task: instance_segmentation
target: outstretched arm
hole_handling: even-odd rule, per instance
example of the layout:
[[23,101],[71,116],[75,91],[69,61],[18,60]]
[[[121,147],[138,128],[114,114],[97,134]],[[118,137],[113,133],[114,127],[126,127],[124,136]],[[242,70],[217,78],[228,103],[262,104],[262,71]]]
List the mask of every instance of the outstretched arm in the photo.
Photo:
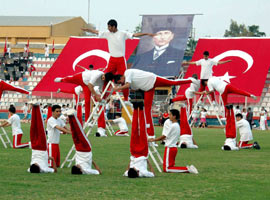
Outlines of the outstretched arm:
[[155,36],[155,34],[149,33],[134,33],[133,36],[134,37],[149,36],[151,36],[151,37]]
[[10,126],[10,123],[6,121],[4,122],[0,125],[0,127],[2,127]]
[[75,65],[78,67],[84,70],[90,70],[88,69],[87,68],[80,65]]
[[218,64],[224,64],[232,61],[233,60],[229,60],[225,61],[219,61]]
[[91,28],[81,28],[81,30],[88,32],[90,32],[98,35],[99,33],[99,31]]
[[196,63],[194,60],[193,62],[189,61],[184,61],[183,63],[182,61],[182,66],[193,64],[197,64]]
[[157,138],[152,138],[148,139],[148,142],[152,142],[165,140],[166,138],[167,137],[163,135]]

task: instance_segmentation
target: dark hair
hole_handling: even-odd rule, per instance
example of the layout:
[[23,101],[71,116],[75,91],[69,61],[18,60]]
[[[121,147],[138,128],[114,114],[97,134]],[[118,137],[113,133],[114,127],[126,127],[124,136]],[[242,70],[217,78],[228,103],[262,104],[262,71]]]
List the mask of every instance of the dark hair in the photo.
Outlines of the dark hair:
[[30,167],[30,172],[33,173],[40,173],[40,167],[38,165],[34,164],[33,163]]
[[78,175],[82,174],[82,172],[80,168],[74,165],[71,170],[71,174],[75,174]]
[[9,112],[14,113],[16,113],[16,108],[14,106],[10,106],[9,111]]
[[113,73],[109,72],[107,73],[105,73],[105,81],[108,82],[112,80],[113,80],[114,76]]
[[238,104],[236,107],[238,110],[240,108]]
[[242,120],[243,116],[241,113],[239,113],[235,115],[237,116],[235,117],[240,117]]
[[193,74],[192,77],[196,79],[198,79],[198,75],[197,74]]
[[201,83],[203,86],[207,86],[207,81],[209,80],[205,80],[201,79]]
[[121,79],[122,75],[115,75],[114,78],[114,82],[116,83]]
[[52,108],[52,112],[53,112],[57,109],[61,109],[61,106],[57,105],[53,105]]
[[135,178],[139,177],[138,173],[134,168],[130,168],[128,171],[128,177],[131,178]]
[[179,120],[180,116],[180,115],[179,111],[175,109],[171,109],[170,111],[172,115],[176,117],[176,120]]
[[207,51],[205,51],[204,50],[203,55],[208,56],[209,56],[209,52]]
[[117,21],[113,19],[112,19],[108,21],[107,25],[109,25],[113,27],[113,26],[117,28]]
[[89,69],[93,69],[94,67],[91,63],[89,66]]
[[115,116],[117,116],[121,117],[121,113],[116,113]]

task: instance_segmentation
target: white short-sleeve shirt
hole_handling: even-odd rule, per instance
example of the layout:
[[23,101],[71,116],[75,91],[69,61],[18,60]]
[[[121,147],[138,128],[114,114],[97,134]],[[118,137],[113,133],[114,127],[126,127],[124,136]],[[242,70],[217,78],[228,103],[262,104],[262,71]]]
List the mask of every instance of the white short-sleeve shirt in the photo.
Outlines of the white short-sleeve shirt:
[[57,125],[61,127],[65,127],[65,124],[63,120],[59,118],[55,119],[54,117],[50,117],[48,120],[47,124],[48,138],[47,142],[49,143],[58,144],[59,144],[60,140],[60,135],[61,131],[54,127],[58,126]]
[[192,83],[191,83],[189,88],[186,89],[185,94],[187,99],[191,99],[195,96],[194,92],[197,92],[199,90],[200,86],[200,80],[197,80],[191,77],[192,78],[188,78],[192,80]]
[[125,79],[125,83],[130,83],[131,89],[135,90],[139,90],[148,91],[153,88],[156,81],[157,74],[156,76],[154,73],[142,71],[143,70],[133,69],[129,69],[124,72]]
[[120,117],[120,118],[115,119],[112,121],[118,125],[120,130],[123,131],[128,131],[128,128],[126,122],[124,118]]
[[226,86],[229,84],[225,82],[218,77],[211,77],[208,81],[207,85],[210,92],[211,91],[215,90],[217,91],[221,94],[223,94],[223,91],[224,93]]
[[[48,165],[48,153],[47,151],[43,151],[37,150],[32,149],[32,156],[30,165],[34,164],[38,164],[40,168],[40,172],[43,173],[53,173],[54,171],[54,169],[53,168],[49,168]],[[30,169],[28,169],[28,172],[30,172]]]
[[9,124],[11,124],[12,131],[12,135],[23,134],[23,132],[21,128],[20,117],[16,114],[14,114],[7,120]]
[[[132,156],[130,158],[130,168],[136,168],[134,169],[139,170],[139,177],[147,177],[149,178],[154,177],[154,174],[151,172],[147,170],[147,157],[142,156],[137,158],[136,158]],[[128,172],[127,170],[124,174],[124,176],[128,176]]]
[[84,152],[76,151],[75,162],[76,160],[76,165],[80,165],[81,169],[83,174],[93,174],[98,175],[99,173],[99,171],[94,169],[92,169],[92,152]]
[[88,85],[89,83],[93,85],[94,86],[99,86],[100,89],[104,88],[103,87],[104,81],[101,79],[103,74],[104,74],[104,72],[97,70],[89,70],[82,72],[82,78],[85,85]]
[[[178,123],[176,122],[172,123],[171,122],[170,128],[166,131],[164,131],[163,130],[162,135],[166,136],[165,146],[168,147],[177,147],[176,143],[179,141],[180,133],[180,127]],[[168,121],[167,119],[166,121]]]
[[206,118],[207,112],[203,111],[199,114],[201,114],[201,118]]
[[22,109],[23,109],[23,113],[26,114],[28,114],[28,106],[24,105]]
[[239,128],[240,137],[240,141],[248,141],[253,140],[253,137],[249,122],[247,120],[243,119],[242,119],[238,121],[236,121],[236,125],[238,129]]
[[111,56],[114,57],[121,57],[125,56],[125,43],[127,39],[131,39],[133,37],[133,33],[126,32],[124,31],[119,31],[115,32],[115,33],[107,31],[103,32],[99,32],[99,37],[102,38],[106,38],[108,42],[109,51]]
[[201,67],[200,79],[210,79],[208,78],[212,77],[213,72],[212,67],[213,69],[213,66],[218,64],[218,62],[212,59],[206,59],[208,60],[203,59],[199,59],[201,60],[196,61],[196,65]]

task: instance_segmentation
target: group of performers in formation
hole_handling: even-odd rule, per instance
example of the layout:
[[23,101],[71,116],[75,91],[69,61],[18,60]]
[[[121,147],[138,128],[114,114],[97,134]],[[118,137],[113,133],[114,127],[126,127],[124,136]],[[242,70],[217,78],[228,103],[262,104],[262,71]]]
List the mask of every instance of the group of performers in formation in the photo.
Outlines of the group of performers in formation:
[[[126,69],[126,64],[124,56],[125,52],[125,40],[135,36],[154,35],[149,33],[139,33],[133,34],[117,30],[117,22],[111,19],[108,23],[108,32],[101,32],[90,29],[83,29],[97,34],[101,37],[108,40],[109,51],[111,56],[109,60],[108,67],[103,71],[89,69],[71,76],[55,78],[55,82],[70,83],[78,85],[70,90],[59,89],[58,92],[74,93],[76,97],[76,110],[69,110],[66,114],[68,115],[70,128],[67,128],[65,123],[59,118],[61,114],[61,107],[58,105],[52,105],[51,110],[52,115],[47,122],[47,140],[39,104],[33,104],[31,121],[30,134],[31,143],[27,144],[21,144],[22,131],[20,125],[20,119],[16,113],[15,107],[10,107],[9,111],[11,117],[0,127],[11,125],[13,132],[13,140],[14,148],[28,147],[32,147],[32,157],[29,172],[36,173],[58,172],[56,168],[60,166],[60,152],[59,145],[61,133],[72,134],[72,138],[76,149],[75,164],[72,168],[72,174],[101,174],[101,171],[92,158],[92,147],[82,127],[81,106],[79,98],[82,91],[84,93],[85,107],[85,122],[87,122],[90,115],[91,94],[97,102],[102,101],[101,95],[108,83],[112,81],[117,85],[110,89],[115,92],[122,91],[124,96],[125,101],[128,101],[129,89],[142,92],[144,98],[133,100],[133,114],[130,145],[130,150],[131,156],[128,168],[124,175],[131,178],[140,177],[154,177],[154,171],[148,159],[149,149],[148,145],[152,145],[157,141],[165,141],[165,149],[163,163],[163,172],[191,173],[198,174],[198,170],[193,165],[181,167],[175,166],[175,159],[177,154],[178,148],[198,148],[198,144],[194,141],[188,118],[192,111],[192,100],[195,94],[206,95],[211,94],[214,102],[214,92],[216,91],[221,95],[225,108],[225,116],[227,120],[226,127],[226,139],[222,149],[225,150],[237,150],[240,148],[260,148],[257,142],[249,143],[253,138],[249,124],[240,113],[236,115],[236,122],[232,106],[227,104],[227,99],[229,94],[238,94],[250,97],[256,99],[254,95],[241,90],[217,77],[212,76],[212,69],[213,65],[223,64],[230,61],[217,62],[209,58],[209,52],[204,51],[204,58],[196,62],[184,62],[183,65],[192,64],[201,65],[200,81],[196,74],[187,79],[180,79],[170,80],[152,73],[136,69]],[[171,102],[186,101],[188,106],[182,106],[180,110],[171,109],[169,113],[169,118],[164,124],[164,128],[160,137],[155,137],[151,111],[155,88],[158,87],[181,85],[183,84],[190,84],[184,95],[175,97]],[[119,114],[113,122],[119,124],[120,130],[114,134],[121,136],[128,135],[128,128],[123,118]],[[1,81],[0,84],[0,95],[4,90],[20,92],[27,94],[29,92]],[[97,136],[105,136],[105,124],[104,112],[99,116],[98,125]],[[236,143],[236,126],[238,127],[241,136],[238,146]],[[106,99],[108,95],[104,95],[103,99]]]

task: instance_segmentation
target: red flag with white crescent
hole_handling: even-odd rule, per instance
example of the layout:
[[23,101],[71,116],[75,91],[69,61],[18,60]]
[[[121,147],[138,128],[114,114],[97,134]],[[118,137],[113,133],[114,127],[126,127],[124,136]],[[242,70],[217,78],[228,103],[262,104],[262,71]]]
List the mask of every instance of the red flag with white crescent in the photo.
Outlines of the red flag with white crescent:
[[[232,60],[232,62],[215,66],[213,66],[213,76],[217,76],[222,77],[225,81],[229,82],[236,87],[251,93],[257,96],[261,96],[262,90],[263,90],[267,75],[270,64],[270,60],[267,58],[270,51],[270,38],[247,38],[207,38],[199,39],[197,46],[191,61],[196,61],[202,59],[204,51],[209,51],[210,54],[209,57],[218,61]],[[201,66],[189,65],[188,69],[185,75],[185,78],[191,77],[195,72],[200,77]],[[244,97],[234,95],[230,95],[229,102],[244,102]],[[184,94],[185,89],[190,86],[183,85],[178,92],[178,94]],[[254,102],[254,100],[248,98],[249,102]]]

